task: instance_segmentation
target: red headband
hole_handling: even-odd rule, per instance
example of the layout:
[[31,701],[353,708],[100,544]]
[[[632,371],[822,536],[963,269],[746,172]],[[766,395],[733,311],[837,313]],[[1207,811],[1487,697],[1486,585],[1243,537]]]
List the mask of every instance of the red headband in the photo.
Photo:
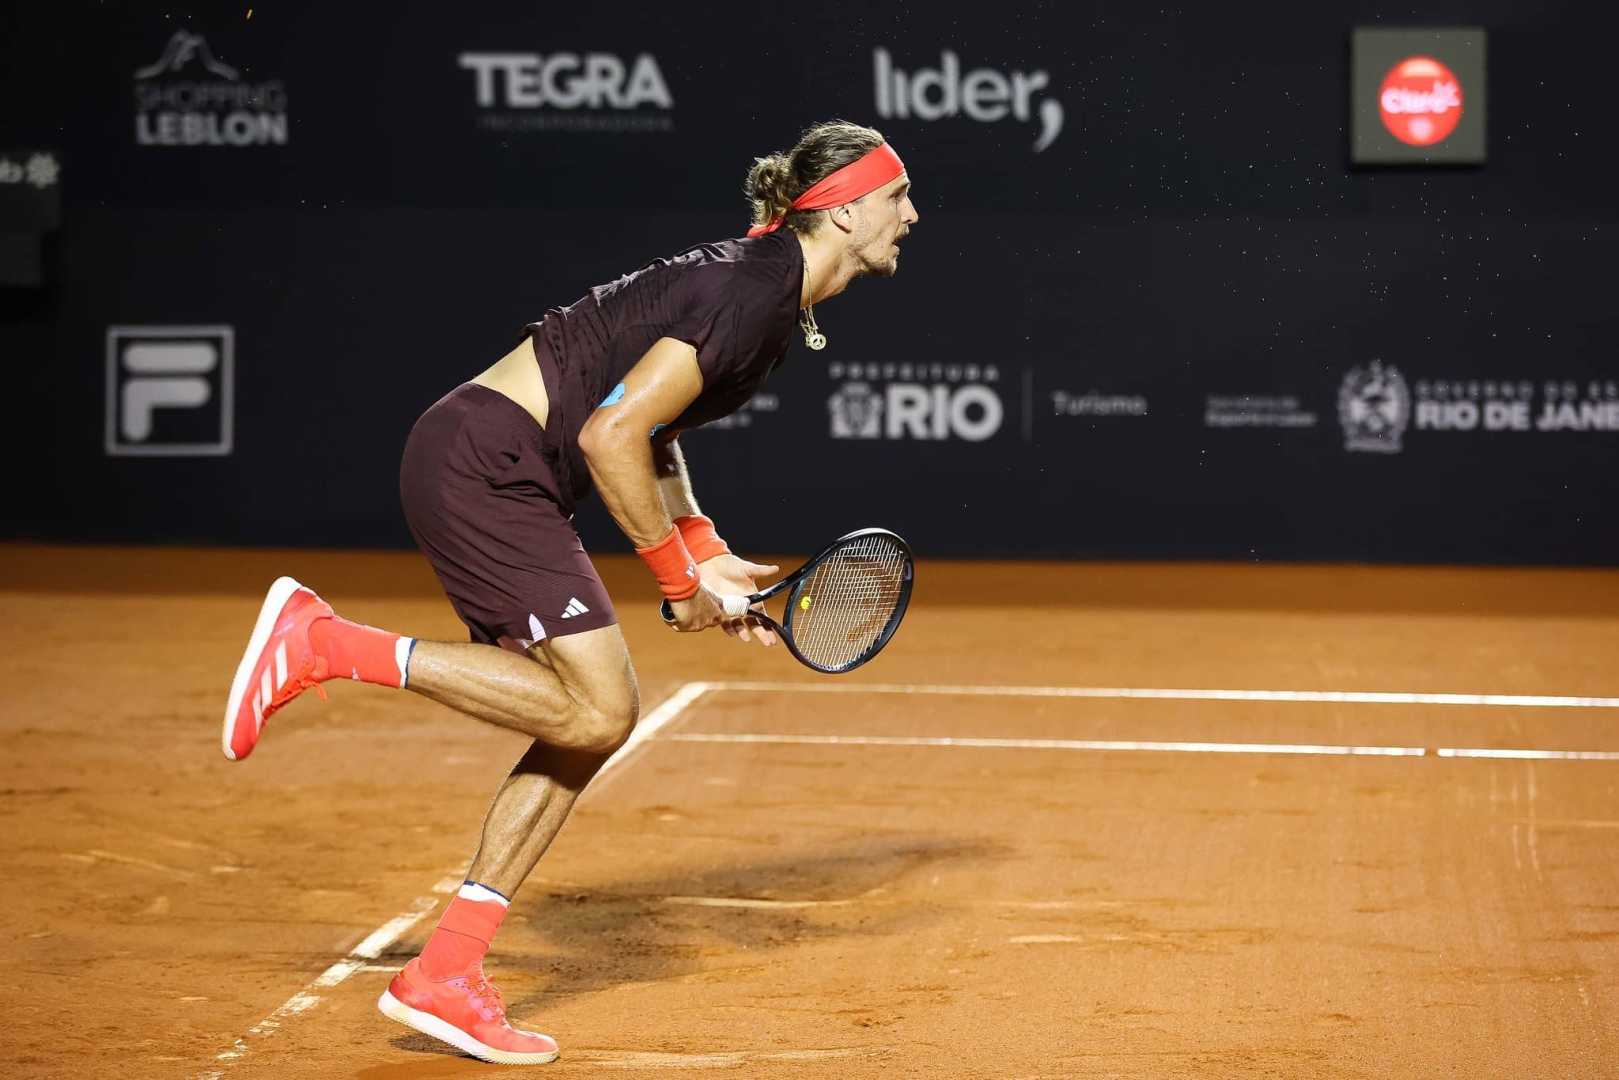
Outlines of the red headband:
[[[791,205],[793,210],[815,210],[832,208],[852,202],[898,178],[906,168],[897,154],[885,141],[856,161],[833,172],[800,195]],[[753,237],[774,232],[783,224],[784,217],[776,217],[768,223],[751,227],[746,235]]]

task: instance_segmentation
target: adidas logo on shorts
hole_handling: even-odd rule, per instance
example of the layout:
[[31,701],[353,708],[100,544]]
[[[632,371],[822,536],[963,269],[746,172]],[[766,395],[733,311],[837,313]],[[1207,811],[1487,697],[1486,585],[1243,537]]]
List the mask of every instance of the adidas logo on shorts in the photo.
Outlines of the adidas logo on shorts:
[[562,614],[561,618],[566,619],[587,613],[591,610],[576,597],[571,597],[566,609]]

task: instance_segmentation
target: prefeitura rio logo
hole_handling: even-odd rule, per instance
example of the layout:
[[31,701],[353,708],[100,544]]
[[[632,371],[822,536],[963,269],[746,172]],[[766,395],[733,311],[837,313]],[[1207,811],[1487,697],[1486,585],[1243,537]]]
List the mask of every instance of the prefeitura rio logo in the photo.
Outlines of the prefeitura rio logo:
[[1413,146],[1428,146],[1441,142],[1455,130],[1463,112],[1463,97],[1460,81],[1452,71],[1439,61],[1427,56],[1412,56],[1395,65],[1386,75],[1379,90],[1379,109],[1383,124],[1396,139]]

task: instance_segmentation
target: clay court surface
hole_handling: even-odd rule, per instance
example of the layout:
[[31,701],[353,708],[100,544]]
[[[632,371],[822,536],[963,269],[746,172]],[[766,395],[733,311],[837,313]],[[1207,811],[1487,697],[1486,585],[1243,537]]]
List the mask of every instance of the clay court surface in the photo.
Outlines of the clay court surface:
[[[544,1076],[971,1077],[1587,1077],[1619,1075],[1619,609],[1619,574],[1607,572],[923,563],[909,620],[884,656],[838,681],[715,634],[683,639],[662,629],[640,567],[603,561],[642,679],[645,737],[611,766],[515,902],[489,963],[515,1017],[559,1038],[564,1056]],[[374,1012],[391,970],[417,951],[469,857],[485,803],[524,742],[407,695],[344,683],[288,707],[251,760],[231,765],[218,751],[221,702],[263,588],[277,572],[298,575],[350,616],[422,636],[462,637],[422,560],[413,555],[9,547],[0,559],[0,809],[7,884],[0,1075],[408,1080],[512,1072],[454,1055]],[[1095,688],[1396,692],[1388,701],[1095,694]],[[1478,750],[1615,751],[1615,759],[1452,756]],[[1609,698],[1593,702],[1472,702],[1479,695]]]

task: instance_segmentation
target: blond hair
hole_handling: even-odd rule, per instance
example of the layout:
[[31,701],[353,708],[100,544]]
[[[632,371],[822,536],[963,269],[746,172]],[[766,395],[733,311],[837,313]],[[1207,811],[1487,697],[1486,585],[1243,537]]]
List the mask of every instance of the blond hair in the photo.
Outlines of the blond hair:
[[815,184],[837,170],[858,160],[884,142],[883,136],[874,129],[843,120],[834,120],[816,124],[804,130],[792,150],[774,153],[754,160],[742,188],[750,204],[753,225],[763,225],[779,217],[796,233],[808,235],[820,224],[817,211],[792,211],[792,202]]

